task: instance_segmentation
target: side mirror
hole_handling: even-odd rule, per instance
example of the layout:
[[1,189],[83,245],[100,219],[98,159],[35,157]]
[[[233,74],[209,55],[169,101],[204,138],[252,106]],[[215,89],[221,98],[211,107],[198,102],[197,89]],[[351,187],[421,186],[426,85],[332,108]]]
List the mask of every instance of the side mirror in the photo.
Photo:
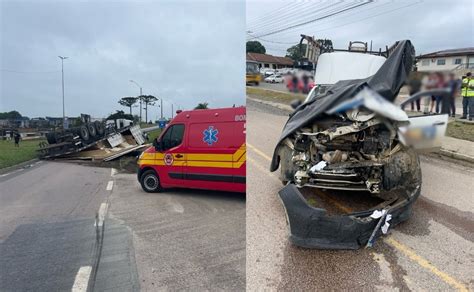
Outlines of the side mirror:
[[302,103],[303,102],[299,99],[296,99],[292,101],[290,105],[293,109],[295,109],[301,105]]

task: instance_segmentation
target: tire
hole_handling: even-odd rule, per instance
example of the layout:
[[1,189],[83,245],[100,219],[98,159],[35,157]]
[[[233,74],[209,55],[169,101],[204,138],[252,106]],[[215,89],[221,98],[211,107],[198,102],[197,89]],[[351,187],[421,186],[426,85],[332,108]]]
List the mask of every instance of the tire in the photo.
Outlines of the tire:
[[162,189],[160,183],[159,178],[157,174],[154,170],[147,170],[141,175],[140,179],[140,183],[142,187],[142,188],[145,192],[152,193],[160,192]]
[[97,135],[99,136],[103,136],[105,132],[104,125],[104,124],[98,121],[95,121],[94,124],[96,131]]
[[97,134],[96,129],[93,123],[88,123],[86,126],[89,132],[90,138],[94,138],[96,135]]
[[256,82],[255,85],[258,86],[259,86],[259,82]]
[[90,137],[89,132],[86,126],[85,127],[84,125],[79,127],[79,135],[83,141],[88,141]]
[[50,132],[46,134],[46,137],[47,141],[49,144],[53,144],[57,143],[57,139],[56,134],[55,132]]

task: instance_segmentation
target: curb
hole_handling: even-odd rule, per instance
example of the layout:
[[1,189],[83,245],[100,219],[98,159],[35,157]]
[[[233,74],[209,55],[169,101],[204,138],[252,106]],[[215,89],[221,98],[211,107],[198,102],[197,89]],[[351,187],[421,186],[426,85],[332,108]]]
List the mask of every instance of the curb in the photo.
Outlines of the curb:
[[448,150],[442,148],[436,153],[439,153],[441,155],[455,159],[465,161],[472,163],[474,163],[474,157],[456,152]]
[[[435,153],[437,153],[444,156],[455,159],[465,161],[472,163],[474,163],[474,157],[456,152],[448,150],[441,148],[440,150]],[[293,112],[293,109],[289,106],[288,105],[275,102],[272,102],[250,97],[247,96],[247,99],[260,103],[271,106],[275,107],[281,110],[288,111],[289,113]]]
[[290,113],[294,111],[291,107],[291,106],[285,104],[274,102],[262,100],[256,98],[248,97],[247,95],[247,99],[256,102],[275,107],[281,110],[287,111]]
[[22,162],[18,164],[0,169],[0,174],[4,174],[18,169],[23,168],[39,161],[38,157],[30,160]]

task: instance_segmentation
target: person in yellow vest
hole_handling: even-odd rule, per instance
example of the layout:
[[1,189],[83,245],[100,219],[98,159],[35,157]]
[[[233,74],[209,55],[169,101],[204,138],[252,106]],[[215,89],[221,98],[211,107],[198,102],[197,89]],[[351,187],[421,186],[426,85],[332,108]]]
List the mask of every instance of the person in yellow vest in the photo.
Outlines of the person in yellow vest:
[[469,115],[469,120],[471,121],[473,120],[474,112],[474,78],[471,77],[471,72],[466,73],[466,77],[462,79],[461,92],[462,97],[463,95],[463,102],[462,100],[463,108],[463,115],[462,115],[461,119],[466,119]]

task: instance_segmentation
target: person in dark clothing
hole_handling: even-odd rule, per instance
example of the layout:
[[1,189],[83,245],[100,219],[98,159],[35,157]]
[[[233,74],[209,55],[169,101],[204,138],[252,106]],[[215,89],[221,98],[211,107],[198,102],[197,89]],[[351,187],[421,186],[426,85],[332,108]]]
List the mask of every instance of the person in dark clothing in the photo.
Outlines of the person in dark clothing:
[[297,93],[298,93],[298,77],[295,75],[293,75],[291,80],[292,82],[292,92]]
[[20,134],[18,133],[19,132],[15,133],[14,137],[15,147],[19,147],[19,142],[21,138]]
[[448,113],[453,117],[455,117],[456,107],[455,105],[456,97],[458,94],[459,90],[461,86],[461,80],[457,79],[454,73],[450,73],[449,78],[448,85],[451,92],[450,94],[449,103],[450,112]]
[[[408,83],[409,89],[409,94],[410,96],[415,94],[419,92],[421,88],[422,84],[421,79],[418,72],[415,71],[411,77]],[[411,104],[411,111],[414,111],[414,106],[416,102],[416,110],[419,112],[421,109],[420,99],[415,100],[417,101],[412,101]]]
[[308,77],[305,73],[302,78],[303,86],[302,92],[305,94],[307,94],[309,91],[309,75]]

